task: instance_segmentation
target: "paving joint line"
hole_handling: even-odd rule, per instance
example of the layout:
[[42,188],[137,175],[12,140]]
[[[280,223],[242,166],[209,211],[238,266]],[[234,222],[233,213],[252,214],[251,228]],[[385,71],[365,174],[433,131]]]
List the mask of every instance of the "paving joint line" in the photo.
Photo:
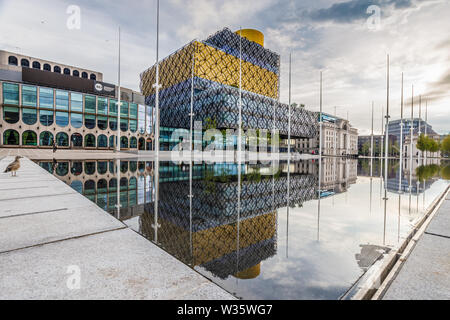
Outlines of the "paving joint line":
[[51,241],[33,245],[23,247],[5,251],[0,252],[0,255],[27,249],[32,249],[30,248],[45,246],[45,245],[58,243],[66,241],[71,240],[79,239],[87,237],[101,234],[126,229],[128,229],[127,225],[122,227],[116,228],[115,229],[105,230],[88,234],[77,236],[75,236],[63,239]]
[[21,217],[25,216],[34,215],[45,213],[51,213],[55,212],[64,211],[68,210],[68,208],[63,208],[59,209],[50,210],[35,212],[19,214],[16,215],[12,215],[0,217],[0,219],[12,218],[17,217]]

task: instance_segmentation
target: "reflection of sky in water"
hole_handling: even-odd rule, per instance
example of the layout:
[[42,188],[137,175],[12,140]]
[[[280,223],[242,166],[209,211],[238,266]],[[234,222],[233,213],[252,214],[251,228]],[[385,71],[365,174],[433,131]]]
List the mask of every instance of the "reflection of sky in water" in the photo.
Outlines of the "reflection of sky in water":
[[[278,209],[278,248],[276,256],[261,263],[261,276],[252,280],[237,280],[233,278],[219,283],[238,296],[250,299],[336,299],[347,291],[363,272],[354,256],[362,251],[360,245],[369,244],[383,246],[384,212],[384,188],[380,198],[380,178],[373,178],[372,205],[370,205],[370,178],[360,177],[355,185],[351,186],[346,194],[341,194],[321,200],[321,209],[319,231],[320,241],[317,241],[318,231],[318,200],[305,202],[303,208],[291,208],[289,218],[289,232],[287,237],[287,215],[286,208]],[[393,247],[398,246],[398,194],[388,193],[386,231],[386,245]],[[412,211],[409,215],[409,195],[401,195],[400,242],[409,233],[413,222],[422,216],[416,212],[417,196],[412,194]],[[426,191],[425,200],[423,194],[419,194],[419,210],[428,207],[448,184],[440,179]]]
[[[256,240],[240,249],[239,261],[236,257],[236,221],[231,213],[237,201],[236,194],[237,183],[214,174],[212,179],[198,170],[194,171],[194,211],[193,229],[195,238],[207,234],[206,241],[197,241],[194,257],[190,256],[189,219],[189,176],[185,168],[174,166],[165,168],[161,174],[159,219],[162,227],[158,235],[164,249],[186,263],[193,264],[195,269],[237,296],[247,299],[337,299],[347,291],[386,247],[395,248],[401,243],[424,212],[447,186],[448,182],[435,177],[427,181],[425,188],[419,189],[419,193],[407,193],[400,195],[388,190],[386,205],[386,229],[384,229],[384,186],[379,176],[379,167],[374,168],[374,179],[367,176],[367,161],[359,160],[358,177],[355,184],[356,171],[345,174],[351,179],[340,180],[340,186],[349,181],[348,191],[321,199],[320,219],[318,219],[318,208],[317,189],[314,185],[314,163],[302,176],[291,174],[291,187],[298,188],[301,184],[310,189],[301,207],[291,207],[288,218],[282,189],[278,189],[276,226],[270,222],[272,187],[271,179],[260,181],[258,176],[253,176],[257,197],[256,204],[266,202],[257,213],[248,215],[251,202],[245,202],[250,193],[242,194],[242,213],[248,220],[241,219],[241,233],[246,232]],[[124,188],[121,196],[138,205],[127,209],[125,223],[152,240],[153,204],[147,200],[152,196],[152,174],[140,177],[138,172],[151,172],[151,162],[147,162],[145,166],[133,165],[131,174],[125,170],[121,177],[130,177],[137,173],[137,182]],[[86,184],[71,181],[72,186],[93,201],[114,202],[117,198],[115,190],[107,196],[98,190],[83,190]],[[389,168],[389,187],[398,181],[398,165],[391,161]],[[245,280],[242,274],[246,272],[258,276]],[[232,175],[238,174],[233,166],[226,170]],[[302,197],[292,191],[291,197]],[[276,235],[266,231],[272,227]],[[248,268],[260,263],[259,268]],[[242,242],[248,241],[242,233]],[[236,270],[242,273],[236,278]],[[353,171],[358,166],[349,166]],[[225,209],[229,215],[224,215]],[[417,180],[413,177],[414,185]]]

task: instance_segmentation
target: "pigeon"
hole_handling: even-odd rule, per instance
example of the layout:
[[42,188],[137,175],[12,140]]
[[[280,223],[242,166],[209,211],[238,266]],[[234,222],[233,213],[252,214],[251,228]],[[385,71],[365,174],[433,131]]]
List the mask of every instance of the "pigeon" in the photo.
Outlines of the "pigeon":
[[13,176],[16,176],[16,172],[20,169],[20,163],[19,159],[23,157],[19,156],[16,156],[15,160],[7,166],[7,167],[4,172],[4,173],[11,172],[12,177]]

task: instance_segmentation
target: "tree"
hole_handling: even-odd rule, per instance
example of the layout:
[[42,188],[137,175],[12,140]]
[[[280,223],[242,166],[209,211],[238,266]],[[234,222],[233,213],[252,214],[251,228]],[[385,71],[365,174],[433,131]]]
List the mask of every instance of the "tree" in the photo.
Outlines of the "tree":
[[370,142],[368,141],[366,142],[362,145],[361,154],[366,156],[370,155]]
[[441,146],[441,150],[443,154],[443,156],[448,157],[450,154],[450,135],[447,135],[442,142]]

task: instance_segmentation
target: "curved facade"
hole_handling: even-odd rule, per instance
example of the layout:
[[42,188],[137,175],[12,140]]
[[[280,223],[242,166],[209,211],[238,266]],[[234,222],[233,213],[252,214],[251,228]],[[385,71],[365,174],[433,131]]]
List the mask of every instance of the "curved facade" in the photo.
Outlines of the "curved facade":
[[102,149],[106,150],[114,148],[118,129],[120,128],[120,141],[122,149],[151,150],[152,118],[152,109],[146,106],[122,100],[120,125],[117,121],[118,104],[116,99],[108,97],[39,86],[4,81],[0,81],[0,90],[1,130],[0,145],[6,147],[51,148],[55,138],[59,148],[88,149]]

